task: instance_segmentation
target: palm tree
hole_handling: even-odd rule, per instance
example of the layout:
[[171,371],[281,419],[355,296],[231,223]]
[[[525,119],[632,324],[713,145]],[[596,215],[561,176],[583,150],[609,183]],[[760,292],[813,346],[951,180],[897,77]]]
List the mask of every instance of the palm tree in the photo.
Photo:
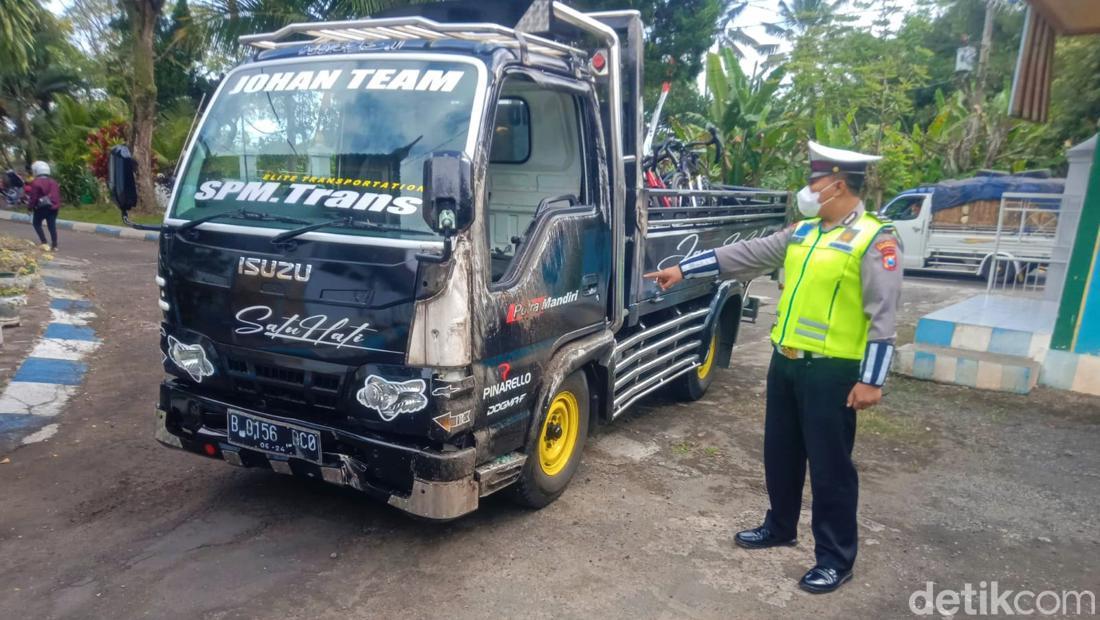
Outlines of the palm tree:
[[735,22],[749,5],[749,0],[736,0],[727,7],[720,23],[718,34],[718,42],[722,47],[730,49],[738,58],[744,58],[746,54],[745,48],[749,49],[759,56],[768,57],[774,55],[779,49],[778,45],[760,43],[757,39],[746,32],[745,28],[736,25]]
[[11,138],[5,142],[18,148],[22,153],[24,161],[27,165],[40,155],[34,126],[50,116],[54,97],[73,92],[82,85],[82,80],[64,61],[58,52],[65,44],[65,33],[49,15],[40,14],[36,17],[38,28],[34,34],[36,44],[25,50],[24,62],[20,65],[13,63],[0,64],[0,127],[11,128]]
[[839,10],[848,0],[779,0],[779,10],[780,20],[775,23],[764,24],[766,31],[771,35],[788,39],[796,38],[812,28],[829,25],[840,17]]
[[297,22],[328,21],[362,18],[392,7],[413,4],[412,0],[198,0],[193,7],[193,21],[197,29],[194,35],[203,37],[205,41],[226,52],[237,51],[237,38],[242,35],[273,31],[288,24]]
[[10,63],[10,68],[17,70],[26,69],[34,42],[34,34],[37,27],[42,9],[36,0],[0,0],[0,58],[4,58],[6,63]]

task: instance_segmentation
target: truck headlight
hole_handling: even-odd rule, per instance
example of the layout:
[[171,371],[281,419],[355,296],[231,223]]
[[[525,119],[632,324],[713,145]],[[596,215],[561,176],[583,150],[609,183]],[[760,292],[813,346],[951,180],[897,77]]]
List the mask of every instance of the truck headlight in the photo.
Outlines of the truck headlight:
[[176,366],[188,373],[192,380],[200,384],[203,378],[214,375],[214,367],[208,359],[205,351],[200,344],[189,345],[181,342],[173,336],[168,336],[167,340],[168,356]]

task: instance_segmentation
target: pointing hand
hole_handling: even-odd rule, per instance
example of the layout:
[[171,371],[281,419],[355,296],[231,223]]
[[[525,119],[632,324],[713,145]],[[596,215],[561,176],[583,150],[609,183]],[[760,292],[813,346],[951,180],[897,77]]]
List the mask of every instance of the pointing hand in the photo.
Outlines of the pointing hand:
[[655,280],[657,284],[662,290],[666,290],[683,280],[683,275],[679,265],[675,265],[655,272],[644,274],[643,278]]

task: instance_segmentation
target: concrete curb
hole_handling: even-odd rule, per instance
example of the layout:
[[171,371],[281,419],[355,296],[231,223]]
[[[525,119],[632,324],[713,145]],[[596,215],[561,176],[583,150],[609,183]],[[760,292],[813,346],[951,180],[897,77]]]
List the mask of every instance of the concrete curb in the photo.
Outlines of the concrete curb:
[[[154,231],[143,231],[130,228],[58,219],[57,224],[58,229],[86,232],[125,239],[134,239],[155,242],[159,241],[159,233]],[[33,220],[29,214],[0,210],[0,220],[5,220],[30,224]]]
[[0,394],[0,452],[9,452],[18,446],[48,440],[59,428],[59,418],[68,400],[78,392],[88,369],[87,359],[102,343],[89,323],[96,316],[94,305],[72,289],[73,285],[84,280],[83,263],[57,258],[43,264],[42,280],[49,298],[50,320],[27,357],[22,362],[5,389]]

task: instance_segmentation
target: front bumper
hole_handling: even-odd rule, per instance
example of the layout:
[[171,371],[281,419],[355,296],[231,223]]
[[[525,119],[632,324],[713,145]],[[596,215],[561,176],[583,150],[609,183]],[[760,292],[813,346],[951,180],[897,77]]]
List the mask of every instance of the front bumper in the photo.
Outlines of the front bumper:
[[[266,467],[278,473],[317,479],[358,490],[407,512],[427,519],[444,520],[453,519],[477,509],[481,492],[475,473],[475,449],[471,447],[443,452],[353,433],[345,430],[299,420],[290,420],[190,393],[172,381],[161,385],[160,403],[156,412],[155,438],[164,445],[224,460],[232,465],[244,467]],[[319,464],[295,458],[290,458],[232,445],[227,442],[225,426],[226,409],[230,407],[277,422],[303,426],[321,433],[323,460]]]

